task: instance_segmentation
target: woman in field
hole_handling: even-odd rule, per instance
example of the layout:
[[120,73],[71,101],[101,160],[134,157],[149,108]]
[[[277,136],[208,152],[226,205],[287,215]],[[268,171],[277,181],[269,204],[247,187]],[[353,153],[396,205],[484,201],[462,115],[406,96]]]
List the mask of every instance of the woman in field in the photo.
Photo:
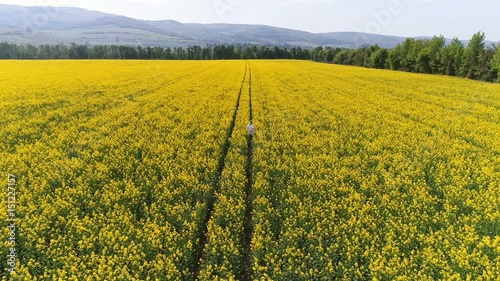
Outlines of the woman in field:
[[252,120],[250,120],[248,126],[247,124],[248,134],[251,139],[252,138],[254,134],[254,125]]

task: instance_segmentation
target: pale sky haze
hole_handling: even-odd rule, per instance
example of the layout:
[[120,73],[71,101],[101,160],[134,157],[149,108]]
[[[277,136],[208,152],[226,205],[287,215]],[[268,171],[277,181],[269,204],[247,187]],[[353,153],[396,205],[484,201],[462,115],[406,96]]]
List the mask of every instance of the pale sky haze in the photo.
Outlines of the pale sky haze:
[[496,0],[469,1],[461,0],[356,0],[352,1],[346,0],[0,0],[0,3],[31,6],[66,6],[83,8],[148,20],[159,20],[170,19],[186,23],[217,23],[262,24],[314,32],[355,31],[402,36],[424,36],[443,35],[449,38],[469,39],[477,31],[485,32],[488,40],[500,41],[500,1]]

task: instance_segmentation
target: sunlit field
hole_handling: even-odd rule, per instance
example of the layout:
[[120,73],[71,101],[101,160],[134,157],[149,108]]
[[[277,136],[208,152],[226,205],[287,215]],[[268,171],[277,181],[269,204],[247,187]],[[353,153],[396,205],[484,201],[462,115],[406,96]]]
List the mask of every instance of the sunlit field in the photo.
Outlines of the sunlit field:
[[[7,280],[14,261],[16,280],[438,280],[496,280],[500,275],[500,85],[453,78],[339,66],[300,61],[4,61],[0,62],[0,168],[5,187],[0,199],[5,219],[1,234],[3,245],[0,260],[3,280]],[[247,137],[247,124],[253,118],[257,134]]]

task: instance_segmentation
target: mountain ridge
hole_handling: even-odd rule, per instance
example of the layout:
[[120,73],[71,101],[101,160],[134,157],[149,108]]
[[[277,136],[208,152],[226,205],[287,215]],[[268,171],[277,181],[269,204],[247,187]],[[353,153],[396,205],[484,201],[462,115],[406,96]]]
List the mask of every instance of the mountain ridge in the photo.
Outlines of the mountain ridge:
[[[407,37],[374,34],[355,32],[338,32],[316,33],[298,30],[255,24],[236,24],[214,23],[210,24],[190,23],[183,23],[172,20],[142,20],[124,16],[72,7],[24,6],[0,4],[0,42],[37,45],[46,44],[68,44],[72,43],[92,45],[134,45],[170,47],[186,47],[196,45],[203,46],[217,44],[248,44],[303,47],[312,48],[320,46],[329,47],[357,48],[363,45],[378,45],[385,48],[391,48],[404,41]],[[415,37],[419,38],[431,38],[429,37]]]

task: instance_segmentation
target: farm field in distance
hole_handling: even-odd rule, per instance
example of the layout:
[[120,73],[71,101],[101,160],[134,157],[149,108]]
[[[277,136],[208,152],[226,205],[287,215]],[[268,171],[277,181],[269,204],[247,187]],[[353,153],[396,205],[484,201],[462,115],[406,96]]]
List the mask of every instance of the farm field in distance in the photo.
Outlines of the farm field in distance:
[[[0,168],[5,192],[0,196],[4,214],[8,214],[7,175],[15,177],[15,228],[16,280],[498,280],[500,272],[500,85],[453,78],[295,61],[0,61]],[[3,280],[7,280],[11,233],[4,219],[0,265]],[[248,119],[254,119],[256,134],[252,139],[247,138]]]

